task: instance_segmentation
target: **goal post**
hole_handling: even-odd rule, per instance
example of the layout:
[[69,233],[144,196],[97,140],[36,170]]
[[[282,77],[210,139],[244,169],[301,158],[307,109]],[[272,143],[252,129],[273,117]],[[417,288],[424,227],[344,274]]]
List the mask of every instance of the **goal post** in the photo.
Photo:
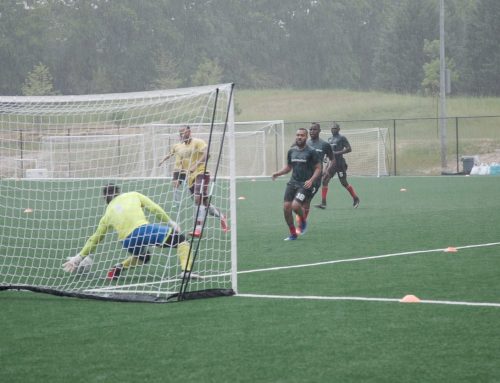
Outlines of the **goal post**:
[[349,174],[357,176],[375,176],[377,177],[389,175],[387,163],[388,162],[387,138],[388,128],[382,128],[375,127],[371,128],[349,129],[343,129],[342,134],[348,139],[353,151],[345,156],[349,169]]
[[[0,97],[0,231],[0,290],[12,289],[38,291],[61,295],[114,300],[163,302],[198,297],[231,295],[237,292],[235,173],[233,83],[208,86],[159,91],[95,95],[32,97]],[[75,256],[94,232],[106,208],[101,189],[108,183],[118,184],[123,192],[139,192],[163,208],[179,226],[190,244],[190,258],[194,261],[192,269],[200,278],[181,278],[181,264],[175,248],[151,247],[151,260],[143,265],[130,265],[118,279],[108,279],[108,270],[129,256],[116,234],[110,229],[93,253],[91,266],[78,273],[67,273],[61,268],[67,257]],[[172,181],[159,173],[158,163],[165,154],[157,145],[164,140],[163,134],[156,126],[207,126],[201,137],[209,144],[209,158],[205,167],[210,174],[209,201],[227,218],[228,230],[222,230],[220,216],[207,214],[201,238],[188,235],[193,229],[197,206],[188,190],[184,188],[180,202],[174,205]],[[156,217],[146,211],[150,223],[159,223]]]

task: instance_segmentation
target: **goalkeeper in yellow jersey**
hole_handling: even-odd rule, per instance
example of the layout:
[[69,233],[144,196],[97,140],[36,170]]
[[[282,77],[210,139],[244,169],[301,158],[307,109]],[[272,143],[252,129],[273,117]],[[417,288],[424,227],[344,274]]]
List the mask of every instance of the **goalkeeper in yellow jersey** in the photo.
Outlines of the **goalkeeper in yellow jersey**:
[[190,234],[196,237],[200,237],[207,210],[210,215],[218,217],[220,221],[221,229],[225,232],[229,231],[226,216],[213,205],[208,203],[208,188],[210,180],[210,174],[205,168],[205,164],[207,157],[207,145],[205,141],[191,136],[191,128],[188,126],[182,126],[179,131],[181,142],[176,144],[168,154],[163,159],[159,164],[160,165],[172,156],[175,156],[174,186],[178,185],[176,178],[179,179],[183,173],[187,179],[189,191],[193,195],[196,207],[195,214],[196,225],[194,231]]
[[[131,255],[109,270],[107,277],[113,280],[118,278],[124,269],[149,263],[151,256],[148,250],[148,246],[171,247],[176,248],[181,263],[182,277],[187,276],[194,278],[199,277],[191,272],[192,262],[190,255],[190,244],[185,240],[185,236],[180,232],[177,225],[162,208],[147,197],[137,192],[130,192],[121,194],[118,186],[110,184],[103,188],[103,195],[108,205],[104,215],[101,219],[95,233],[88,239],[80,253],[68,259],[63,265],[65,272],[74,272],[84,269],[92,263],[92,259],[90,255],[104,238],[109,229],[112,228],[118,233],[118,237],[124,247]],[[166,225],[152,224],[148,222],[144,213],[144,208],[151,212]]]

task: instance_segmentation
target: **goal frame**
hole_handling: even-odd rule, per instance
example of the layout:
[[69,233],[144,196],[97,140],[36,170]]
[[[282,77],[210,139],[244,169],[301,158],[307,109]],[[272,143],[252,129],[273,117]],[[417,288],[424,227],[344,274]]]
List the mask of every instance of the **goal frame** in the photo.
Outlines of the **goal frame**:
[[[0,190],[14,193],[9,202],[24,204],[27,200],[19,201],[13,191],[20,187],[44,188],[44,183],[53,181],[49,174],[39,171],[41,167],[36,157],[31,155],[36,152],[37,140],[53,128],[57,130],[93,126],[87,129],[107,129],[105,123],[95,122],[92,117],[100,114],[113,115],[113,128],[119,127],[124,130],[142,128],[138,121],[148,119],[154,121],[154,117],[135,116],[130,110],[151,110],[151,116],[161,115],[167,122],[170,117],[161,110],[164,104],[171,101],[180,103],[186,100],[206,97],[206,103],[193,117],[189,117],[189,106],[180,106],[175,118],[181,124],[210,123],[212,132],[216,123],[224,127],[222,143],[211,148],[211,136],[208,141],[210,157],[216,165],[211,164],[212,184],[210,190],[215,193],[226,193],[224,197],[218,194],[217,198],[228,198],[228,219],[231,223],[231,231],[227,238],[229,259],[223,262],[230,267],[219,276],[223,287],[212,287],[209,283],[196,285],[190,278],[182,279],[177,293],[162,296],[144,297],[131,292],[126,294],[111,294],[109,288],[79,290],[73,286],[78,285],[77,278],[68,282],[69,290],[63,285],[60,267],[64,259],[46,261],[52,269],[44,274],[53,273],[54,284],[18,282],[27,278],[16,279],[10,273],[12,269],[19,268],[20,272],[29,275],[31,271],[23,271],[21,263],[14,265],[9,262],[8,250],[0,251],[0,290],[27,290],[59,295],[111,300],[136,300],[158,302],[237,294],[237,250],[236,235],[237,231],[235,182],[234,121],[233,94],[234,84],[221,84],[201,87],[169,90],[120,94],[34,97],[0,97],[0,120],[6,130],[0,136],[0,157],[8,159],[8,164],[0,166]],[[104,180],[129,182],[133,184],[142,177],[128,177],[125,173],[123,177],[115,175],[97,178],[95,185],[101,185]],[[191,256],[196,265],[201,240],[191,239]],[[228,176],[223,182],[229,186],[220,186],[218,173],[223,160],[228,169]],[[35,214],[29,216],[34,210],[27,206],[22,217],[15,217],[21,222],[36,216],[44,208],[35,209]],[[68,173],[67,178],[58,176],[57,181],[71,180],[77,186],[82,179],[75,179]],[[1,214],[19,214],[18,211],[11,213],[8,205],[0,205]],[[13,250],[12,241],[2,238],[2,247]],[[145,174],[144,178],[150,181],[164,181],[164,177],[156,178]],[[123,135],[99,134],[94,137],[118,138]],[[17,226],[5,227],[5,232],[15,233]],[[43,260],[32,261],[26,254],[26,262],[44,264]],[[93,135],[87,133],[82,140],[93,140]],[[229,149],[222,157],[225,145]],[[27,169],[32,171],[29,178],[26,173]],[[105,242],[113,242],[113,238],[107,238]],[[225,241],[212,236],[214,241]],[[35,280],[47,280],[37,276]],[[194,102],[192,108],[199,107]],[[208,169],[208,160],[204,167]],[[83,243],[76,246],[81,249]],[[211,193],[209,199],[215,198]],[[16,165],[9,167],[11,162]],[[130,133],[128,137],[136,136]]]

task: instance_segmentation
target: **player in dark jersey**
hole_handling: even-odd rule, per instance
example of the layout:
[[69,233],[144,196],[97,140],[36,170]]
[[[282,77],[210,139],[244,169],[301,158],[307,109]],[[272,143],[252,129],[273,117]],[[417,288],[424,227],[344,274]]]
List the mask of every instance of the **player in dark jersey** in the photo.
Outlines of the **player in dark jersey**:
[[352,186],[347,181],[347,169],[348,167],[343,155],[351,152],[352,151],[350,143],[345,136],[339,134],[340,126],[334,121],[331,130],[332,136],[327,139],[332,148],[334,158],[327,172],[324,173],[323,178],[322,197],[322,201],[320,205],[315,205],[318,207],[324,209],[326,208],[326,198],[328,190],[328,184],[331,178],[332,178],[337,174],[340,182],[345,189],[349,192],[353,199],[353,207],[356,208],[359,206],[360,200]]
[[[327,171],[333,158],[333,153],[332,148],[329,143],[320,138],[319,135],[321,131],[320,124],[315,122],[314,121],[309,129],[310,138],[307,140],[307,144],[314,149],[318,155],[321,162],[322,170],[323,175]],[[309,200],[303,204],[304,216],[307,220],[310,208],[310,200]],[[314,187],[314,192],[311,200],[320,188],[321,184],[321,177],[318,177],[315,182]],[[296,215],[297,227],[297,231],[299,234],[301,225],[300,216]]]
[[295,145],[288,150],[287,157],[287,165],[282,169],[271,176],[273,180],[280,176],[288,173],[292,170],[292,175],[285,189],[283,211],[285,220],[289,228],[290,234],[285,240],[297,240],[297,233],[293,218],[293,212],[301,218],[301,233],[305,234],[307,227],[307,221],[304,216],[303,204],[309,203],[316,190],[314,185],[321,173],[321,162],[315,150],[306,144],[308,134],[306,128],[299,128],[296,133]]

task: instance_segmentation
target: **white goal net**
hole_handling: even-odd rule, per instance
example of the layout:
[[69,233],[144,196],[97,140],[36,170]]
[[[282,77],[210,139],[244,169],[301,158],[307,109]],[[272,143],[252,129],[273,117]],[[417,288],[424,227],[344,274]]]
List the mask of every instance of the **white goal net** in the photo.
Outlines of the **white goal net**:
[[[345,136],[348,140],[352,148],[352,152],[344,155],[345,160],[348,165],[348,172],[349,176],[375,176],[377,177],[389,175],[389,158],[390,152],[387,141],[388,133],[388,129],[376,127],[360,128],[348,128],[342,127],[340,134]],[[295,141],[295,135],[297,128],[308,128],[307,123],[291,123],[287,126],[285,139],[288,144],[287,150]],[[331,137],[330,130],[330,126],[331,122],[322,122],[322,132],[319,137],[326,141]]]
[[[284,123],[281,119],[274,121],[235,122],[234,143],[235,159],[234,164],[236,177],[240,178],[247,177],[257,177],[270,176],[275,172],[283,167],[285,158],[284,149]],[[156,158],[169,152],[170,148],[180,141],[178,133],[180,126],[175,124],[155,124],[150,127],[154,130],[156,139],[152,147],[152,155]],[[223,137],[220,133],[216,132],[210,136],[210,124],[191,124],[191,129],[194,135],[207,141],[211,139],[218,147]],[[158,168],[154,170],[153,176],[171,176],[175,164],[171,161],[166,163],[163,169]],[[229,176],[228,169],[221,168],[219,174],[223,177]],[[229,146],[224,146],[223,150],[229,155]]]
[[[0,289],[22,289],[64,295],[119,300],[166,301],[205,296],[233,294],[237,290],[236,267],[235,164],[234,139],[266,149],[265,132],[235,133],[232,102],[233,84],[211,86],[160,91],[99,95],[32,97],[0,97],[0,230]],[[189,257],[196,278],[182,275],[183,264],[178,257],[177,249],[169,247],[153,247],[149,249],[150,259],[144,264],[134,261],[126,266],[119,277],[109,278],[108,271],[131,255],[124,248],[116,233],[111,228],[92,253],[93,264],[76,273],[67,273],[61,268],[67,257],[78,254],[96,229],[106,208],[101,189],[110,182],[120,186],[122,193],[139,192],[160,206],[179,226],[190,246]],[[173,202],[173,184],[163,169],[157,165],[167,152],[170,144],[179,137],[178,130],[187,125],[193,127],[192,134],[208,143],[209,158],[205,165],[210,177],[207,200],[221,214],[212,214],[214,209],[208,208],[201,237],[188,235],[193,232],[198,207],[187,188],[183,189],[180,201]],[[249,173],[266,173],[266,163],[261,161]],[[161,223],[156,216],[145,211],[149,223]],[[222,214],[227,221],[227,229],[221,230]]]
[[353,152],[344,156],[347,162],[349,175],[368,176],[375,176],[379,177],[388,175],[387,156],[387,148],[386,141],[388,128],[364,128],[360,129],[346,129],[342,130],[341,134],[345,135],[351,145]]

